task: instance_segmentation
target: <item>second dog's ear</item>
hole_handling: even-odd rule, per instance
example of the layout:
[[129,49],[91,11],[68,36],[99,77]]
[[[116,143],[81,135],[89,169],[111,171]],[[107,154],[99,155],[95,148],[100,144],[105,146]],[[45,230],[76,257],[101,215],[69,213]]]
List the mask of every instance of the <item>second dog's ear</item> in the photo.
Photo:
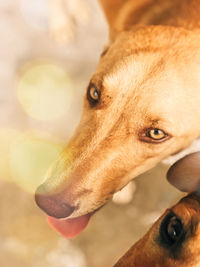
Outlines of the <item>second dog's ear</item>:
[[167,178],[170,183],[180,190],[184,192],[191,192],[200,189],[200,152],[195,152],[184,157],[171,166],[167,174]]

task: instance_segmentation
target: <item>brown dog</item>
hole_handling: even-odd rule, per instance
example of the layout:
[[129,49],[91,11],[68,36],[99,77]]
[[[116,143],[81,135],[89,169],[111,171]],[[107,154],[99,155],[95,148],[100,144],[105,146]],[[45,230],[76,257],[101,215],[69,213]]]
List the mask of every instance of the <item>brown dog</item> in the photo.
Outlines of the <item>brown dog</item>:
[[[114,193],[123,188],[130,180],[154,166],[163,159],[183,149],[200,135],[200,77],[199,73],[200,55],[200,0],[100,0],[110,27],[110,42],[101,55],[100,63],[91,79],[85,95],[83,112],[80,124],[64,151],[49,171],[43,185],[39,187],[36,193],[36,202],[47,214],[55,218],[49,218],[52,225],[66,236],[71,237],[83,230],[89,219],[92,212],[98,209],[110,199]],[[73,220],[58,220],[69,217]]]
[[168,175],[168,179],[180,189],[186,191],[195,190],[194,192],[183,198],[175,205],[171,208],[165,211],[165,212],[154,224],[144,237],[135,244],[118,262],[114,267],[153,267],[160,266],[165,267],[170,267],[174,266],[179,267],[186,267],[200,266],[200,189],[200,152],[198,152],[187,156],[180,160],[170,168]]

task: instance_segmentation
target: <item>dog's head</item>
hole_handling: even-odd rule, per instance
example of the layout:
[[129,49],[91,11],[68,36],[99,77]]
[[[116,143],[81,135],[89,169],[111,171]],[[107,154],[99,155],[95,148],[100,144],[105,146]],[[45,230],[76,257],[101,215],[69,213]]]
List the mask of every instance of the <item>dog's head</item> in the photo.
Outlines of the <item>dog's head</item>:
[[200,266],[200,188],[200,152],[198,152],[187,156],[180,160],[171,167],[168,173],[168,180],[172,181],[180,189],[188,192],[192,189],[194,191],[182,199],[175,205],[171,208],[165,211],[165,212],[154,224],[144,237],[135,244],[118,262],[114,267],[122,267],[128,266],[132,267],[141,266],[147,266],[151,267],[156,266],[172,266],[183,267],[188,266],[195,267]]
[[186,147],[198,136],[200,129],[198,122],[200,115],[199,103],[200,99],[200,86],[197,82],[197,58],[196,53],[198,45],[194,43],[195,35],[182,29],[177,30],[170,27],[154,26],[156,27],[144,27],[133,29],[120,33],[113,42],[102,54],[99,65],[89,84],[85,94],[83,113],[79,126],[64,151],[49,171],[45,183],[38,188],[36,195],[36,203],[49,215],[56,218],[77,217],[91,213],[103,205],[111,198],[113,194],[124,186],[133,178],[151,168],[164,158]]

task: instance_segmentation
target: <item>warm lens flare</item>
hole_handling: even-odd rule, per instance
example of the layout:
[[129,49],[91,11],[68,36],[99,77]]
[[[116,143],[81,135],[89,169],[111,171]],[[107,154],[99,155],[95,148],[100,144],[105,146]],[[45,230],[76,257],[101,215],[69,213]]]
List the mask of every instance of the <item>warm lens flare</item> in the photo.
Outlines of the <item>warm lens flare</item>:
[[41,184],[45,177],[46,172],[58,156],[63,149],[64,146],[63,143],[55,142],[55,137],[50,137],[46,138],[40,138],[32,134],[28,133],[23,133],[14,129],[8,129],[0,129],[0,180],[4,180],[6,181],[13,182],[27,192],[34,193],[37,187]]
[[15,143],[20,140],[21,137],[20,132],[14,129],[8,129],[2,128],[4,129],[0,129],[0,179],[9,181],[10,179],[10,171],[9,164],[10,152]]
[[25,136],[20,141],[15,143],[10,152],[10,170],[13,181],[19,186],[23,189],[29,192],[33,193],[36,189],[39,184],[41,184],[49,167],[58,156],[63,148],[62,145],[53,143],[46,140],[37,139],[37,138],[29,136]]
[[60,66],[55,64],[42,62],[36,62],[26,67],[20,76],[17,88],[17,96],[20,103],[25,112],[30,116],[36,119],[44,121],[49,121],[57,119],[61,117],[66,114],[70,106],[72,98],[72,85],[70,79],[63,68]]

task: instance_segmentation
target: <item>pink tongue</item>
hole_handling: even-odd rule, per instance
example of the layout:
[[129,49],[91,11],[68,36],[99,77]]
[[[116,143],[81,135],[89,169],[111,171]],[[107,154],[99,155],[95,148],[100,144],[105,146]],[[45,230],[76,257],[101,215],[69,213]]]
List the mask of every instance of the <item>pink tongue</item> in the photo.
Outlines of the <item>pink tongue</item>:
[[72,238],[76,236],[84,230],[88,223],[91,216],[91,214],[87,214],[76,218],[68,219],[61,219],[61,220],[48,216],[47,215],[47,220],[51,227],[67,238]]

